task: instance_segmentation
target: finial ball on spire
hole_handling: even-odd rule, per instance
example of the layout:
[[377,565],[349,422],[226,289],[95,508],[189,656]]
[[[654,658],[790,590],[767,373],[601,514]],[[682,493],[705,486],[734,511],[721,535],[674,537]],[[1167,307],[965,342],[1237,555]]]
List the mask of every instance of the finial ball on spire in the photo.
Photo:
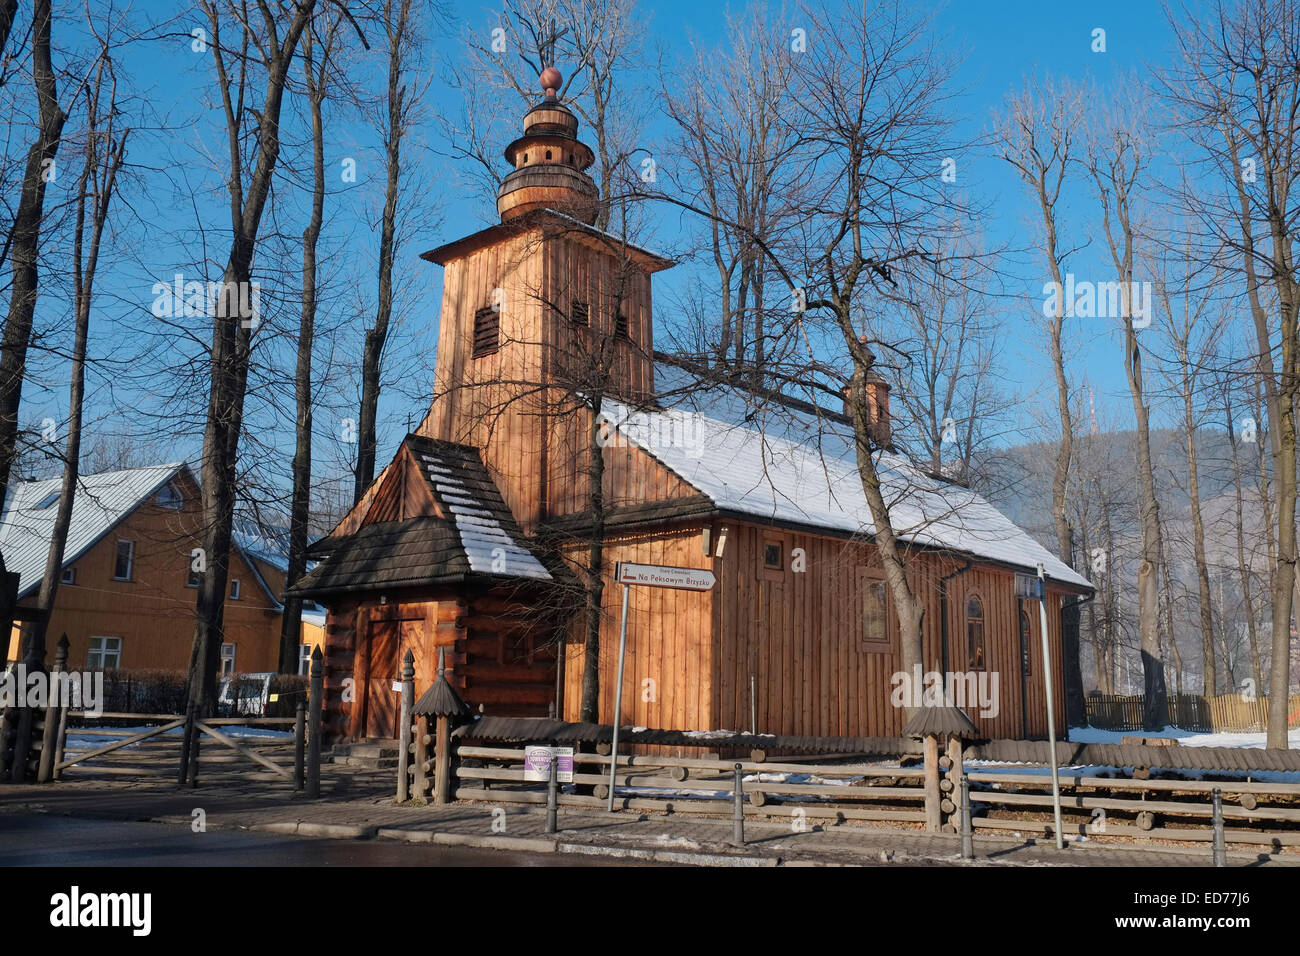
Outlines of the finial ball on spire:
[[549,99],[556,96],[563,80],[562,74],[555,66],[549,66],[544,69],[540,75],[540,79],[541,87]]

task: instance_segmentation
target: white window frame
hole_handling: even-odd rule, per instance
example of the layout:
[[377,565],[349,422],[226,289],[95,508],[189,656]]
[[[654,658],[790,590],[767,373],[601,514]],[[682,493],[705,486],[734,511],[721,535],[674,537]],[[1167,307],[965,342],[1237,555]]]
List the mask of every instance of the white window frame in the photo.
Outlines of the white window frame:
[[[87,670],[99,670],[116,669],[121,667],[123,639],[118,636],[92,636],[89,640],[87,659]],[[111,665],[106,663],[106,656],[111,656],[114,661]],[[108,642],[114,642],[112,648],[108,647]],[[98,660],[94,660],[97,654]]]
[[[115,552],[115,559],[113,580],[118,581],[129,581],[133,580],[134,561],[134,540],[126,539],[117,539],[117,546]],[[117,573],[117,568],[122,544],[128,545],[126,576],[120,576]]]
[[[174,481],[168,481],[155,496],[155,503],[160,507],[172,510],[181,510],[184,505],[184,498]],[[171,495],[169,500],[164,499],[164,495]]]
[[232,642],[224,642],[221,646],[220,666],[219,677],[233,676],[236,672],[237,645]]
[[299,644],[299,660],[297,673],[300,675],[309,675],[310,664],[313,645],[306,643]]
[[241,579],[237,578],[230,579],[229,600],[241,600],[242,590],[242,584]]
[[60,581],[61,584],[76,585],[76,568],[71,566],[62,569]]

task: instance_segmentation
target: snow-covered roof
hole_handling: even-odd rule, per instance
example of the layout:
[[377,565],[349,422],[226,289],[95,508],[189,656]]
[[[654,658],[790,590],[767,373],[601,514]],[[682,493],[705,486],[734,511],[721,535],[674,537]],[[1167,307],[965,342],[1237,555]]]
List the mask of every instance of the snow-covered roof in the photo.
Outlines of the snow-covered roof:
[[[75,495],[63,562],[64,568],[74,563],[150,496],[154,495],[185,466],[181,461],[167,464],[81,476]],[[0,549],[7,571],[20,573],[19,598],[26,596],[38,588],[42,579],[52,536],[62,477],[24,483],[12,487],[0,525]]]
[[[472,571],[481,574],[508,574],[512,576],[551,580],[552,576],[537,558],[507,530],[506,524],[514,524],[494,488],[494,496],[485,495],[481,480],[469,477],[460,456],[449,456],[443,447],[431,442],[412,443],[412,448],[450,522],[460,539],[464,555]],[[477,487],[472,488],[467,482],[472,481]]]
[[255,558],[282,572],[288,572],[289,540],[289,530],[284,526],[268,525],[249,518],[237,515],[234,519],[232,527],[232,541],[246,556]]
[[[716,387],[681,392],[689,397],[659,410],[641,410],[606,399],[602,412],[630,442],[642,448],[724,510],[759,518],[872,537],[875,530],[856,463],[856,452],[849,426],[834,418],[773,403],[755,405],[735,390]],[[969,489],[930,477],[901,455],[877,451],[876,462],[893,525],[902,540],[925,546],[940,548],[1034,572],[1040,561],[1050,579],[1089,589],[1091,584],[1047,550],[982,497]],[[657,369],[660,395],[671,394],[684,373],[662,364]]]

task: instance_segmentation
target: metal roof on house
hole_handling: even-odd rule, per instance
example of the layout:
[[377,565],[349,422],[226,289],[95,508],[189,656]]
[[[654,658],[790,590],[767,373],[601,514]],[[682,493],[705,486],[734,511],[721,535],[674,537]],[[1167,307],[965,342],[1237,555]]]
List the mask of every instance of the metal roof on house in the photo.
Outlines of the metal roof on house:
[[[823,415],[789,406],[757,405],[733,388],[678,389],[686,397],[673,407],[640,409],[606,399],[601,413],[630,443],[640,447],[714,502],[720,510],[762,519],[871,537],[876,531],[862,486],[852,432],[840,416]],[[893,525],[902,541],[955,552],[1034,573],[1040,561],[1051,580],[1091,591],[1092,585],[975,492],[928,475],[902,455],[880,451],[874,457]],[[682,370],[660,364],[656,370],[659,381],[681,379]],[[674,391],[660,387],[661,395]]]
[[[187,466],[182,461],[167,464],[80,476],[74,501],[63,563],[65,568],[74,563],[132,512]],[[43,577],[53,530],[62,477],[24,483],[12,487],[0,525],[0,552],[4,557],[6,570],[20,574],[19,598],[29,595],[38,588]]]

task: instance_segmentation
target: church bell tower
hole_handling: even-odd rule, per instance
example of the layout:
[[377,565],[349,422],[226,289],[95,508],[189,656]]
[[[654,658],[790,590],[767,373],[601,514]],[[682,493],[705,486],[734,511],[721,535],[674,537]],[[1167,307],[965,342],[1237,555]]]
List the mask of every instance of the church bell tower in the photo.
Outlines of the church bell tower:
[[595,380],[611,398],[639,403],[655,394],[650,275],[674,264],[596,226],[601,208],[599,189],[586,171],[595,162],[592,150],[578,138],[579,119],[559,98],[562,76],[553,65],[540,74],[543,99],[524,113],[522,134],[503,150],[510,167],[496,194],[499,223],[425,253],[422,258],[444,267],[433,401],[418,434],[477,447],[514,515],[527,534],[548,517],[572,512],[572,503],[581,501],[579,459],[589,428],[574,411],[573,396],[589,392]]

